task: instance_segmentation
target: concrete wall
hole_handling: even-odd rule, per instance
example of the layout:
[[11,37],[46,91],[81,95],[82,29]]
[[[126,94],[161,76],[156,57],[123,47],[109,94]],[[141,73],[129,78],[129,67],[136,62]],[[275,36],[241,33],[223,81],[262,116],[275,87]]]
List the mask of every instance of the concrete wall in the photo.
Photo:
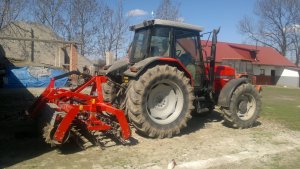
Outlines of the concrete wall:
[[[70,45],[59,43],[54,43],[34,42],[33,47],[30,41],[8,40],[0,39],[0,70],[1,68],[1,64],[7,66],[6,58],[10,60],[11,64],[18,66],[23,66],[34,65],[45,66],[64,67],[70,70],[78,70],[82,71],[83,66],[87,66],[93,73],[95,69],[92,62],[86,58],[79,55],[76,49],[71,50]],[[0,30],[0,36],[6,37],[25,38],[32,38],[31,29],[34,38],[38,39],[51,40],[64,40],[59,37],[48,27],[44,25],[35,23],[23,22],[16,22],[11,24]],[[71,58],[72,54],[78,56],[75,58]],[[31,62],[31,57],[33,55],[34,60],[35,61]]]
[[78,70],[82,72],[83,71],[83,67],[86,66],[87,66],[87,67],[90,71],[90,73],[92,76],[95,70],[95,66],[93,66],[93,65],[90,60],[89,60],[83,56],[79,55],[78,56]]
[[[34,42],[33,45],[31,41],[14,40],[10,40],[0,39],[0,45],[2,46],[4,53],[0,57],[4,57],[14,61],[18,63],[25,63],[26,66],[28,62],[31,62],[31,57],[33,57],[34,63],[39,64],[48,65],[52,65],[52,66],[56,65],[59,60],[57,57],[59,50],[61,50],[62,44],[54,43]],[[36,23],[22,22],[16,22],[8,25],[0,30],[0,36],[6,37],[23,38],[31,38],[53,40],[61,40],[51,29],[41,24]]]

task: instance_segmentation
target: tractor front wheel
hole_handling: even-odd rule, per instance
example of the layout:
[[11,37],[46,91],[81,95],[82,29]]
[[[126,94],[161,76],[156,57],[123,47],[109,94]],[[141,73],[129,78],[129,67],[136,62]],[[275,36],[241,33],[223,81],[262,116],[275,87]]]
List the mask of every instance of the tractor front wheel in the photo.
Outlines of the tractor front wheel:
[[180,130],[186,126],[187,122],[191,117],[191,112],[194,108],[193,103],[194,98],[193,89],[190,84],[190,80],[185,76],[183,72],[174,67],[166,65],[158,65],[148,70],[136,80],[132,81],[132,84],[128,90],[126,108],[129,119],[138,131],[140,133],[147,136],[156,138],[157,137],[161,138],[170,137],[180,133]]
[[239,86],[237,88],[232,95],[229,108],[222,108],[225,120],[225,123],[235,128],[248,128],[253,126],[259,116],[259,115],[261,108],[261,97],[257,90],[255,89],[253,85],[247,83]]

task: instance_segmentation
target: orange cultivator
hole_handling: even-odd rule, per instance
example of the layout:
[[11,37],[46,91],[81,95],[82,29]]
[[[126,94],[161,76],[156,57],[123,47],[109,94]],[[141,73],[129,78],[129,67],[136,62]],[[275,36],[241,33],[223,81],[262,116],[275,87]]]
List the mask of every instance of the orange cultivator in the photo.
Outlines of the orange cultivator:
[[[28,115],[34,118],[38,118],[42,116],[43,110],[46,105],[50,105],[52,109],[52,113],[47,112],[46,116],[50,117],[42,127],[44,132],[43,135],[46,141],[54,145],[65,143],[71,134],[76,135],[82,131],[86,131],[90,135],[94,135],[104,133],[109,133],[117,136],[120,141],[124,142],[129,139],[130,135],[131,135],[128,123],[123,111],[112,106],[111,104],[104,101],[102,91],[102,84],[107,82],[108,80],[106,76],[90,76],[88,81],[74,89],[67,90],[60,88],[55,88],[55,80],[63,78],[73,74],[84,75],[77,71],[73,71],[68,73],[52,78],[49,85],[45,90],[28,110]],[[83,91],[89,88],[91,93],[84,95]]]

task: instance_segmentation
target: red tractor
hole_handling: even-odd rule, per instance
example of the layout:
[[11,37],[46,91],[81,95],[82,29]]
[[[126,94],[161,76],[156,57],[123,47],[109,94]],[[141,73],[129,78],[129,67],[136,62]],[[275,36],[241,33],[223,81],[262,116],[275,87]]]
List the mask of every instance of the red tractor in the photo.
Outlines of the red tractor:
[[[56,105],[55,112],[51,114],[51,122],[47,123],[46,138],[50,143],[59,144],[63,143],[73,134],[77,132],[71,132],[80,126],[90,133],[101,133],[110,131],[125,140],[129,138],[130,134],[127,119],[136,129],[140,133],[149,137],[158,138],[172,137],[180,133],[183,128],[187,126],[187,121],[191,118],[191,114],[204,114],[212,111],[217,105],[221,109],[226,123],[236,128],[246,128],[251,127],[259,116],[261,105],[261,98],[259,92],[246,78],[235,78],[235,69],[228,66],[215,66],[216,47],[218,30],[212,31],[211,56],[204,58],[200,39],[203,28],[188,24],[171,21],[154,19],[129,27],[135,34],[128,54],[130,59],[118,61],[104,68],[100,75],[92,77],[84,84],[74,89],[68,90],[54,88],[55,79],[67,76],[75,72],[52,79],[52,83],[28,111],[32,117],[37,117],[41,109],[47,102]],[[85,88],[89,87],[91,91],[88,95],[80,92]]]

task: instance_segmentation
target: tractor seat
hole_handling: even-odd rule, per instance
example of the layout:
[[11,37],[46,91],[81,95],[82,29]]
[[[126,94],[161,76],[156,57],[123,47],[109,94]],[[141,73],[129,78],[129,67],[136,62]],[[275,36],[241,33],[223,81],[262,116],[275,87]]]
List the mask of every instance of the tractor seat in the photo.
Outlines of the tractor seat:
[[159,56],[160,54],[159,47],[157,46],[151,46],[150,49],[150,56]]
[[193,62],[193,60],[192,56],[188,53],[183,53],[185,54],[181,54],[180,57],[177,58],[182,62],[182,64],[186,66],[191,63]]

